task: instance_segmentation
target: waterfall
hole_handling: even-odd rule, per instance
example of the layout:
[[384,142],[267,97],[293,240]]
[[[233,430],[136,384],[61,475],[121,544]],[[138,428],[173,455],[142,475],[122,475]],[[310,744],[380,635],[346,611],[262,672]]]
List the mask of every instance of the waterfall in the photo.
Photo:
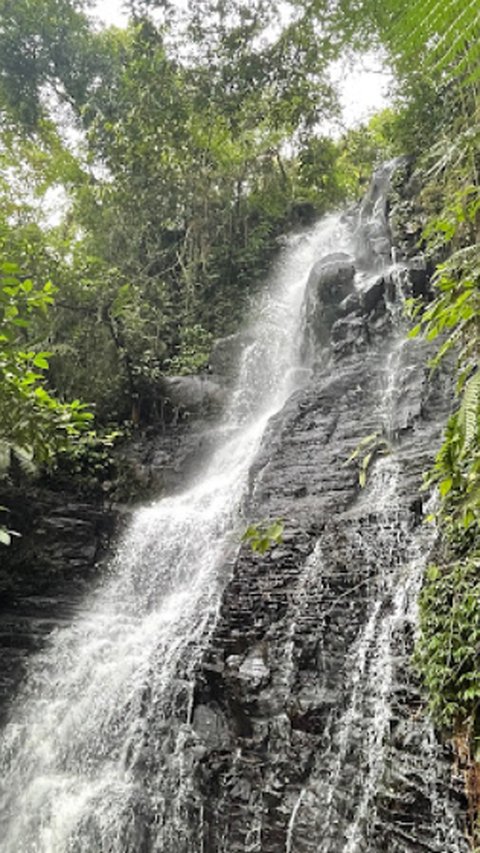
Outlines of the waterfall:
[[[405,339],[404,298],[412,293],[408,259],[392,264],[388,231],[387,198],[393,163],[380,170],[358,216],[352,218],[353,241],[338,243],[335,254],[314,265],[306,297],[306,353],[312,360],[312,377],[274,420],[256,468],[251,504],[259,517],[270,512],[287,519],[283,545],[260,560],[241,551],[235,561],[232,578],[223,591],[221,610],[196,680],[192,726],[194,735],[186,772],[190,787],[182,804],[190,808],[190,831],[165,849],[185,853],[349,853],[464,853],[466,847],[458,798],[450,778],[449,757],[435,738],[410,661],[417,624],[417,599],[435,532],[421,523],[420,476],[431,463],[451,402],[447,383],[431,384],[423,370],[428,353],[422,343]],[[354,448],[368,436],[378,439],[364,488],[359,488],[358,473],[346,464]],[[191,827],[199,827],[196,842]]]
[[[55,631],[44,651],[33,657],[0,741],[0,833],[2,853],[384,853],[464,853],[466,847],[448,760],[433,733],[410,662],[417,622],[417,597],[435,532],[420,523],[419,483],[437,445],[451,402],[446,381],[435,386],[424,376],[425,345],[406,339],[402,305],[412,286],[408,262],[391,263],[387,200],[394,161],[380,170],[356,215],[329,216],[310,231],[290,238],[253,314],[224,416],[212,429],[213,448],[181,492],[136,510],[96,588],[83,602],[71,624]],[[284,543],[262,557],[238,545],[247,519],[284,518]],[[377,439],[364,489],[348,457],[366,435]]]
[[[290,613],[288,657],[284,661],[286,706],[292,701],[293,687],[292,672],[298,671],[298,651],[305,641],[301,634],[313,585],[324,592],[329,606],[317,611],[325,633],[330,613],[337,610],[346,596],[355,607],[355,594],[367,602],[363,623],[348,652],[340,702],[326,715],[324,749],[314,758],[314,768],[292,805],[286,836],[285,853],[314,850],[318,853],[370,853],[377,850],[376,824],[383,822],[377,813],[379,791],[388,789],[388,779],[392,777],[391,733],[398,724],[398,667],[411,656],[412,638],[417,632],[418,600],[425,569],[436,535],[432,526],[414,526],[402,490],[403,464],[397,432],[398,410],[412,366],[412,348],[403,314],[405,266],[395,264],[384,267],[395,287],[395,301],[387,307],[393,316],[393,330],[382,351],[383,368],[379,372],[378,402],[373,415],[377,435],[386,441],[387,453],[374,461],[365,487],[343,518],[336,518],[336,534],[346,538],[354,562],[347,568],[360,574],[360,582],[329,601],[332,572],[329,544],[322,535],[301,571]],[[414,849],[465,851],[465,841],[448,800],[438,796],[438,768],[433,731],[428,721],[422,722],[416,735],[418,768],[423,767],[431,799],[431,837],[425,848],[418,838],[404,834],[405,844],[412,843]],[[363,274],[362,286],[368,286],[371,276]],[[392,851],[410,849],[392,844]]]
[[[249,471],[271,416],[281,408],[298,383],[301,308],[308,271],[315,260],[349,240],[339,217],[332,215],[309,232],[291,239],[253,316],[248,343],[242,355],[239,377],[224,418],[216,429],[216,448],[182,493],[139,509],[122,537],[98,589],[82,603],[81,610],[69,626],[56,631],[44,651],[31,659],[27,677],[12,707],[0,746],[0,833],[3,853],[173,853],[181,848],[184,819],[182,792],[188,784],[188,725],[191,716],[193,679],[197,663],[214,627],[222,591],[229,577],[229,565],[238,548]],[[202,850],[200,825],[194,850]],[[149,751],[153,737],[166,739]],[[177,727],[168,724],[175,715],[181,719]]]

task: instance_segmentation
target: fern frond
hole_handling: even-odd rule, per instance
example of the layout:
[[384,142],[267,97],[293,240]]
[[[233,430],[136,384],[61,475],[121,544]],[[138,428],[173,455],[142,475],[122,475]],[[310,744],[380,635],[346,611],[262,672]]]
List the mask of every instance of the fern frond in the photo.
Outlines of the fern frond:
[[400,57],[400,62],[413,67],[418,67],[419,63],[432,78],[444,83],[453,81],[461,88],[472,88],[480,77],[479,59],[480,55],[480,11],[478,0],[416,0],[385,0],[380,18],[388,40],[395,54]]
[[11,445],[8,441],[4,440],[0,440],[0,476],[5,475],[8,471],[10,466],[11,458]]
[[478,427],[478,413],[480,397],[480,372],[478,369],[465,385],[459,412],[459,422],[462,430],[463,440],[462,454],[465,454],[471,447],[477,437]]
[[33,457],[33,451],[29,448],[16,445],[11,445],[11,452],[17,461],[24,474],[28,476],[32,476],[38,473],[38,469]]

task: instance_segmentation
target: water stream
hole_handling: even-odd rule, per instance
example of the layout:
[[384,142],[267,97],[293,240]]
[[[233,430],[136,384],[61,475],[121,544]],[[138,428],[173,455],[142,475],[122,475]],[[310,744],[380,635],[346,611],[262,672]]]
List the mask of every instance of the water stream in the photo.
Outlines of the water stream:
[[[329,749],[319,757],[327,782],[318,785],[314,774],[311,790],[303,788],[292,810],[287,836],[286,853],[295,852],[295,823],[301,816],[302,802],[309,810],[313,799],[323,827],[317,853],[358,853],[367,849],[368,825],[373,819],[373,802],[384,767],[384,744],[391,718],[390,704],[398,639],[404,635],[406,623],[415,625],[417,600],[432,533],[424,530],[412,532],[402,516],[401,501],[398,491],[399,467],[393,444],[389,454],[379,459],[370,471],[367,485],[347,525],[347,536],[353,540],[353,550],[364,570],[373,569],[360,583],[368,586],[368,614],[350,655],[346,687],[347,705],[341,714],[335,708],[327,724]],[[393,442],[394,413],[402,365],[403,338],[395,336],[386,360],[378,409],[379,434]],[[320,539],[311,557],[307,560],[299,585],[297,607],[301,610],[304,599],[304,586],[310,582],[313,573],[316,585],[321,585],[325,560]],[[355,805],[353,813],[342,814],[346,791]],[[375,520],[372,529],[363,523],[366,514]],[[292,633],[295,634],[295,607],[292,612]],[[334,600],[331,610],[340,603]],[[348,596],[356,591],[349,589]]]
[[[189,781],[183,750],[186,728],[169,731],[168,718],[180,707],[185,708],[185,725],[190,714],[192,683],[196,663],[215,621],[221,592],[228,577],[225,567],[238,546],[242,504],[250,469],[270,417],[281,408],[298,380],[301,307],[307,274],[315,260],[348,240],[338,217],[334,216],[290,242],[255,313],[236,384],[224,419],[217,428],[217,448],[184,492],[138,510],[120,542],[100,588],[83,604],[81,612],[69,627],[56,631],[46,649],[31,660],[28,676],[14,704],[0,744],[0,831],[3,853],[137,853],[159,851],[174,853],[176,832],[181,832],[182,791]],[[156,731],[163,719],[166,739],[175,739],[166,750],[168,767],[144,767],[154,720]]]

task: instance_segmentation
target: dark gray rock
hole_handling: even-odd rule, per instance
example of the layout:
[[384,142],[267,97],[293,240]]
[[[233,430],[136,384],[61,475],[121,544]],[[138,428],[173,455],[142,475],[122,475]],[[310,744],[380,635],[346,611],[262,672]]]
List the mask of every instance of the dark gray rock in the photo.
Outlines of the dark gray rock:
[[350,314],[361,313],[362,311],[362,307],[361,296],[359,292],[355,292],[350,294],[344,299],[340,302],[339,307],[339,313],[346,316]]
[[[250,843],[252,826],[261,826],[261,841],[250,849],[267,853],[287,850],[308,853],[345,851],[355,830],[357,853],[419,853],[465,853],[460,819],[463,803],[449,779],[449,755],[435,740],[422,709],[422,698],[409,665],[413,638],[413,624],[394,580],[416,552],[419,520],[417,501],[422,472],[431,460],[451,398],[450,387],[429,384],[424,368],[425,346],[413,341],[400,350],[395,399],[388,427],[396,442],[395,467],[388,456],[379,461],[379,496],[359,490],[355,465],[344,463],[360,439],[380,428],[390,344],[379,339],[361,352],[340,354],[334,367],[317,368],[311,382],[276,417],[256,465],[249,511],[252,518],[283,517],[287,522],[283,545],[262,557],[244,548],[237,559],[224,595],[220,615],[196,683],[195,703],[221,709],[230,731],[231,752],[202,761],[200,790],[206,849],[220,853],[242,853]],[[334,324],[332,335],[343,342],[352,324],[348,317]],[[360,806],[370,784],[376,784],[364,815]],[[389,505],[387,495],[394,481],[397,499]],[[386,652],[385,669],[376,670]],[[362,658],[362,643],[372,636]],[[415,443],[406,432],[415,430]]]
[[315,306],[319,302],[326,306],[337,307],[340,302],[352,292],[355,267],[352,257],[345,253],[333,253],[326,256],[314,264],[307,280],[306,298]]
[[346,298],[353,294],[355,271],[353,260],[347,255],[343,253],[336,253],[327,256],[319,261],[313,266],[307,282],[304,307],[305,325],[305,347],[307,358],[320,348],[325,346],[329,343],[331,327],[344,311],[340,304],[345,305]]
[[6,711],[8,701],[13,695],[24,674],[31,651],[38,651],[54,629],[70,621],[86,590],[95,582],[101,561],[106,557],[124,514],[120,508],[109,507],[97,498],[88,501],[65,491],[55,492],[40,485],[30,484],[28,489],[4,485],[2,491],[2,501],[10,508],[9,523],[21,536],[12,540],[11,546],[1,551],[0,582],[0,720]]
[[[462,827],[464,800],[450,779],[450,755],[439,744],[422,709],[423,700],[410,664],[414,631],[412,608],[422,570],[414,562],[425,547],[418,491],[423,472],[431,462],[451,400],[451,381],[426,374],[426,345],[414,340],[400,345],[401,301],[413,284],[406,273],[379,276],[362,294],[343,295],[343,313],[332,322],[327,344],[335,357],[316,364],[311,379],[271,421],[251,474],[251,490],[245,511],[252,519],[281,517],[287,521],[283,543],[263,557],[243,547],[232,567],[218,619],[195,680],[193,727],[207,750],[191,769],[195,783],[189,793],[188,812],[202,818],[202,845],[213,853],[275,853],[286,850],[297,853],[383,853],[384,849],[398,853],[466,853]],[[375,458],[371,486],[360,491],[356,465],[346,461],[364,435],[383,434],[395,453]],[[336,257],[333,263],[315,268],[314,287],[340,299],[345,282],[336,276],[348,261]],[[186,840],[178,853],[199,849]],[[335,272],[325,287],[325,268]]]
[[366,289],[361,292],[361,303],[364,311],[367,315],[371,313],[375,310],[385,311],[385,277],[382,275],[371,283]]
[[368,327],[363,317],[354,317],[340,318],[335,322],[331,331],[331,347],[336,356],[340,354],[344,356],[365,346],[369,340],[369,336]]
[[211,705],[197,705],[194,712],[193,721],[192,725],[198,737],[209,751],[221,749],[228,749],[231,744],[229,729],[228,724],[221,710],[212,703]]
[[410,260],[408,267],[409,278],[411,285],[411,296],[414,298],[428,298],[431,294],[432,290],[430,280],[432,270],[428,270],[427,262],[423,255],[417,255]]

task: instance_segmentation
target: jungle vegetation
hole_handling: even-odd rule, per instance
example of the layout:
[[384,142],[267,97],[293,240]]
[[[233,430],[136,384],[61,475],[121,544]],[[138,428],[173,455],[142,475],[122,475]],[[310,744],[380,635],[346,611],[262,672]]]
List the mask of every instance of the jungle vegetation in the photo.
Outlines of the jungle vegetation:
[[[101,440],[104,432],[157,421],[162,415],[162,377],[203,369],[214,337],[234,331],[277,250],[280,235],[359,195],[376,162],[399,153],[410,154],[421,177],[422,245],[435,267],[435,298],[426,306],[416,306],[415,333],[439,344],[432,370],[448,352],[456,358],[458,403],[446,427],[444,441],[426,485],[437,485],[440,497],[436,517],[441,537],[436,564],[429,568],[421,604],[421,631],[416,658],[437,724],[456,738],[470,797],[473,843],[479,845],[476,817],[480,802],[480,670],[477,662],[480,639],[480,326],[479,322],[480,14],[479,0],[282,0],[191,0],[187,11],[168,0],[132,1],[128,28],[96,29],[82,0],[0,0],[0,470],[6,475],[13,465],[45,465],[76,444]],[[339,115],[338,99],[329,77],[330,63],[347,51],[366,49],[381,49],[396,78],[392,109],[334,140],[319,128]],[[10,536],[7,523],[0,527],[0,539],[6,544]]]

